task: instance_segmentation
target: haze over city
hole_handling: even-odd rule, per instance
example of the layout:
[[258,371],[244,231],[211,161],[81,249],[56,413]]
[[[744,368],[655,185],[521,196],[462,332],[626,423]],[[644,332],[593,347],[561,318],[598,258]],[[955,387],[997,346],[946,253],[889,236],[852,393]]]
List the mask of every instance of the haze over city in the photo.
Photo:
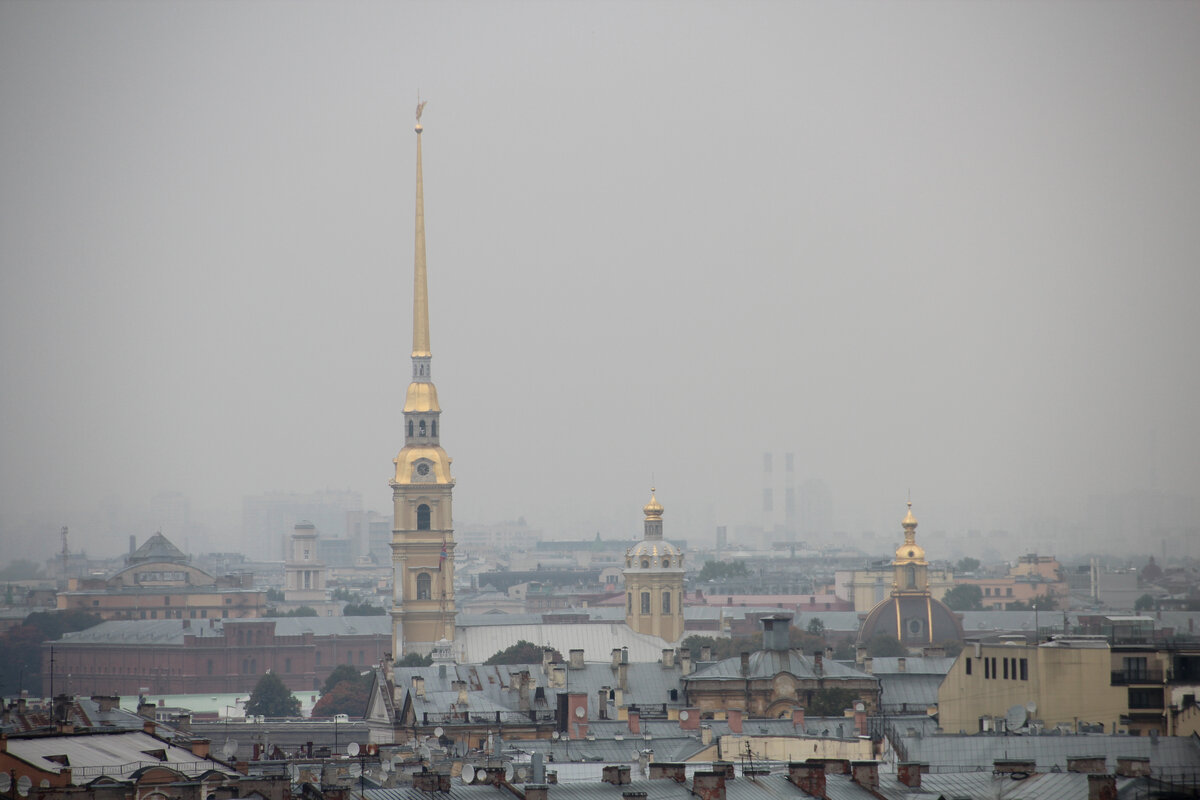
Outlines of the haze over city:
[[361,492],[365,507],[387,513],[411,349],[414,107],[421,96],[433,362],[443,413],[442,443],[454,460],[456,525],[522,518],[556,538],[640,536],[641,507],[655,482],[670,536],[711,543],[715,526],[759,523],[764,452],[795,453],[796,480],[821,479],[834,497],[834,527],[895,538],[910,490],[931,556],[940,536],[1094,518],[1097,498],[1157,497],[1194,528],[1200,472],[1200,372],[1196,366],[1200,183],[1200,4],[280,3],[6,2],[0,12],[0,546],[13,556],[49,557],[60,525],[71,524],[76,546],[102,555],[154,530],[104,530],[105,508],[144,508],[159,492],[182,492],[207,532],[185,543],[191,551],[238,547],[237,517],[243,495],[331,488]]

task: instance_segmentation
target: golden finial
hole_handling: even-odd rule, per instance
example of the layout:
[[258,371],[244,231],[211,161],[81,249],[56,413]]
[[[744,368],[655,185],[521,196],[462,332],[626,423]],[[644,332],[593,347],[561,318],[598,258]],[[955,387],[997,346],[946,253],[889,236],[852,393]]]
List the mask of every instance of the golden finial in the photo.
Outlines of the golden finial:
[[422,132],[423,128],[420,122],[423,110],[428,101],[420,101],[418,94],[418,103],[416,109],[416,121],[415,130],[418,134]]

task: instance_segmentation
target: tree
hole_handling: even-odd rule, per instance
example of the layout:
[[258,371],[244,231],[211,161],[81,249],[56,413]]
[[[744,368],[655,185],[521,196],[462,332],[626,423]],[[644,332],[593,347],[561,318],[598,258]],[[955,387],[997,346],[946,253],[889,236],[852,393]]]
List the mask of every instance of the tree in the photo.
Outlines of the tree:
[[720,580],[739,577],[749,577],[749,572],[745,563],[741,561],[726,562],[712,561],[706,561],[701,570],[699,577],[699,581]]
[[298,716],[300,712],[300,701],[295,697],[278,676],[271,672],[267,672],[258,681],[245,706],[246,715],[259,715],[273,717],[291,717]]
[[1155,598],[1148,593],[1142,595],[1135,601],[1134,610],[1137,611],[1154,610],[1156,603]]
[[947,590],[942,601],[953,610],[983,610],[982,591],[979,586],[971,584],[959,584]]
[[827,688],[815,690],[812,694],[812,698],[806,709],[806,713],[816,716],[841,716],[846,709],[853,708],[855,702],[859,700],[859,693],[855,690],[840,688]]
[[977,559],[968,557],[964,557],[958,561],[955,567],[955,572],[962,573],[974,572],[979,569],[981,562]]
[[315,617],[319,616],[318,612],[310,606],[301,606],[285,612],[281,612],[274,608],[269,608],[264,616],[273,618],[286,617]]
[[363,717],[369,697],[370,684],[351,681],[342,681],[331,690],[323,695],[314,706],[312,713],[312,717],[328,717],[337,714],[344,714],[355,717]]
[[43,577],[41,570],[34,562],[22,559],[16,559],[8,564],[2,569],[0,569],[0,580],[35,580]]
[[333,690],[337,685],[343,682],[360,683],[370,684],[371,678],[370,672],[364,676],[354,667],[348,664],[340,664],[330,674],[325,681],[320,691],[323,696]]
[[825,626],[822,620],[819,618],[814,617],[809,622],[807,628],[809,634],[819,637],[823,637],[825,632]]
[[422,656],[417,653],[410,653],[394,663],[396,667],[420,667],[432,665],[432,654]]
[[[529,664],[542,664],[543,647],[524,640],[519,640],[518,642],[496,653],[484,662],[484,665],[506,665]],[[555,650],[552,657],[556,663],[561,663],[562,659],[561,654]]]
[[272,588],[268,588],[266,592],[266,600],[269,602],[283,602],[285,598],[284,593],[280,590]]
[[907,648],[895,637],[886,633],[880,633],[871,637],[867,644],[867,655],[873,657],[887,657],[906,656]]
[[372,605],[368,603],[360,604],[348,604],[342,609],[343,616],[383,616],[387,613],[384,608]]
[[10,628],[0,639],[0,692],[7,694],[16,694],[23,689],[39,694],[42,690],[42,644],[47,641],[55,641],[65,633],[89,628],[103,621],[100,617],[80,610],[37,612],[28,615],[21,625]]

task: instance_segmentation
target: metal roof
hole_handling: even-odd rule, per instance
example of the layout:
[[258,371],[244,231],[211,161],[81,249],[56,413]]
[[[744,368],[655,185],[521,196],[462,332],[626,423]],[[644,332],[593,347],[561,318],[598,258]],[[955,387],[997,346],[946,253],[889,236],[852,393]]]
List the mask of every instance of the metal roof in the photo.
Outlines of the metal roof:
[[919,711],[938,703],[938,691],[945,676],[934,674],[913,674],[895,673],[893,674],[878,675],[881,691],[881,708],[884,713],[894,713],[908,711]]
[[628,648],[630,661],[643,662],[659,661],[663,649],[670,649],[673,645],[660,638],[634,632],[623,621],[606,624],[584,624],[546,623],[466,627],[456,626],[455,646],[462,661],[479,663],[521,640],[556,649],[565,656],[572,649],[584,649],[585,659],[607,661],[614,646]]
[[[823,659],[822,673],[815,672],[813,657],[807,656],[796,650],[778,651],[760,650],[749,654],[749,678],[754,679],[770,678],[781,673],[787,673],[801,679],[848,680],[860,679],[875,680],[873,676],[830,659]],[[695,672],[683,678],[684,681],[701,680],[743,680],[747,677],[742,674],[740,656],[725,659],[702,667]]]
[[904,669],[900,669],[899,663],[901,659],[897,657],[877,657],[872,660],[872,673],[878,675],[894,673],[921,674],[927,674],[945,676],[957,660],[955,657],[908,657],[904,659],[905,663]]
[[981,765],[988,768],[997,760],[1020,758],[1035,759],[1038,770],[1065,769],[1067,757],[1104,755],[1109,771],[1115,770],[1117,757],[1148,757],[1153,769],[1200,768],[1200,741],[1194,737],[1134,737],[1090,734],[1025,736],[1021,735],[941,735],[902,738],[906,759],[928,763],[932,766],[972,769]]
[[12,737],[7,740],[7,753],[45,772],[58,773],[67,767],[50,757],[65,756],[72,772],[73,781],[77,784],[85,783],[101,775],[124,776],[148,766],[167,766],[193,777],[211,769],[234,776],[234,770],[214,760],[198,758],[190,750],[176,746],[140,731],[117,733],[24,737]]

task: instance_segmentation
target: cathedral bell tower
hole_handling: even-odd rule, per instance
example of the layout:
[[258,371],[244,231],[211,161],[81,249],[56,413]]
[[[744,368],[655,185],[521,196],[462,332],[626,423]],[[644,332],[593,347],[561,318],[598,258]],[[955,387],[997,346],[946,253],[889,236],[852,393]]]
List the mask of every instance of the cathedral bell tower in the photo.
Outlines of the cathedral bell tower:
[[390,611],[393,632],[392,653],[397,661],[410,653],[429,654],[441,640],[452,643],[455,629],[454,554],[451,460],[440,445],[440,410],[436,388],[432,381],[424,220],[420,116],[425,103],[417,107],[416,205],[413,316],[412,381],[408,386],[404,408],[404,445],[395,459],[395,475],[390,483],[393,493],[394,515],[392,539],[393,606]]
[[684,624],[683,611],[684,555],[676,546],[663,538],[663,506],[658,502],[653,488],[650,501],[644,508],[644,539],[626,552],[624,574],[627,597],[626,621],[629,627],[637,632],[657,636],[673,644],[683,636]]

